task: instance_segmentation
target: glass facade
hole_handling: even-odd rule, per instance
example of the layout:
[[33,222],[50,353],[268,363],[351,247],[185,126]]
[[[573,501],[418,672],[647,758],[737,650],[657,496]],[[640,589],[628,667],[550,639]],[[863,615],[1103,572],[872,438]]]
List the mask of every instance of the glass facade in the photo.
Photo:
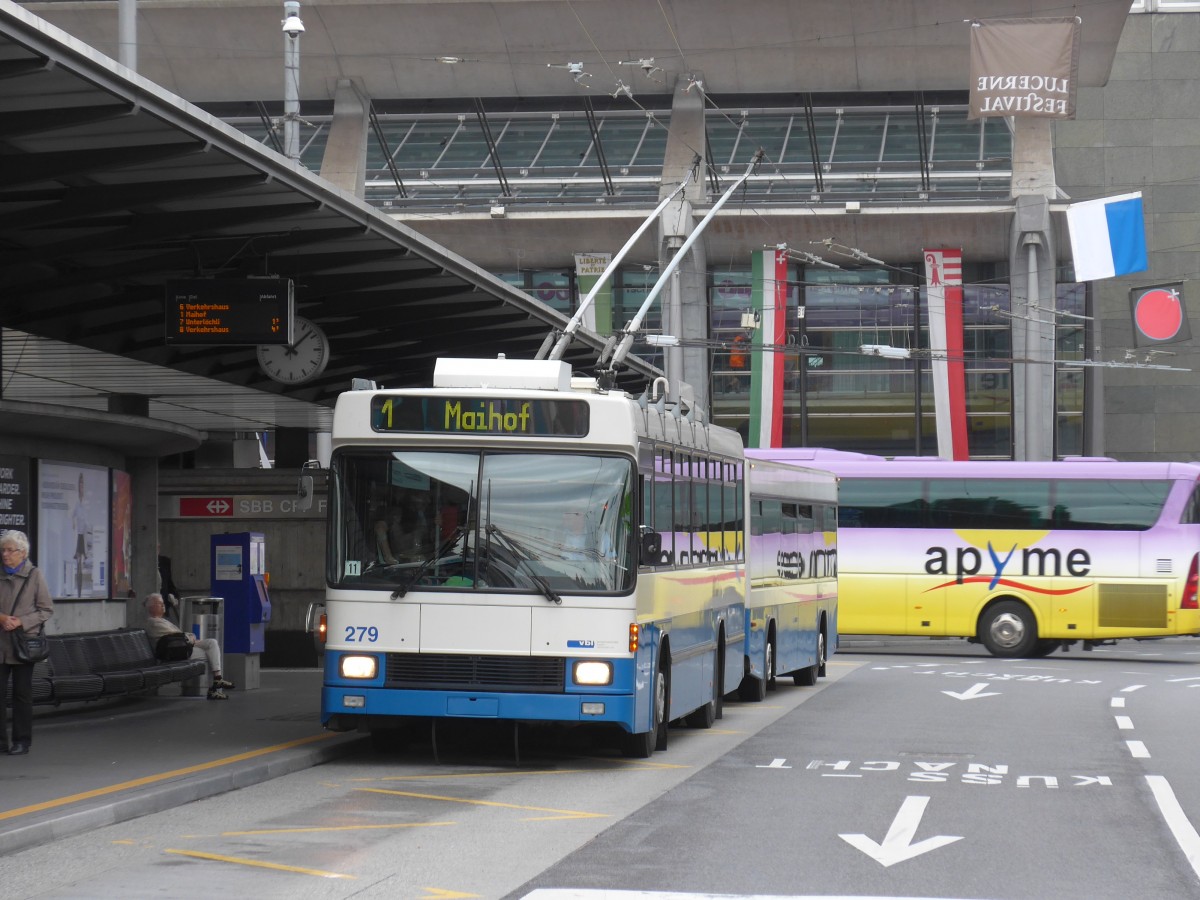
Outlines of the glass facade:
[[[815,446],[892,455],[933,455],[938,451],[930,360],[920,355],[929,349],[926,291],[912,284],[891,283],[897,273],[886,270],[811,271],[793,266],[788,275],[787,343],[776,351],[785,353],[783,396],[783,445]],[[1012,458],[1012,346],[1009,290],[1007,284],[968,284],[963,287],[964,359],[969,453],[975,459]],[[709,296],[714,349],[711,354],[711,393],[714,422],[745,432],[750,413],[749,381],[733,347],[740,328],[740,317],[729,314],[749,306],[750,271],[714,274]],[[1056,331],[1056,456],[1082,453],[1083,369],[1068,362],[1083,359],[1084,319],[1061,316]],[[1083,316],[1084,284],[1060,285],[1057,310]],[[912,359],[894,359],[862,354],[860,347],[866,343],[909,349]]]
[[[495,204],[562,208],[597,204],[651,205],[657,201],[670,121],[667,97],[639,98],[637,105],[616,99],[588,108],[577,98],[557,98],[552,109],[522,109],[517,102],[488,101],[497,108],[483,111],[466,98],[450,109],[374,106],[367,152],[366,200],[387,209],[451,208],[484,210]],[[863,198],[895,202],[942,201],[1007,201],[1010,192],[1012,136],[1003,118],[968,119],[964,93],[949,102],[928,105],[918,97],[857,95],[850,106],[841,98],[814,99],[810,106],[711,107],[705,111],[706,180],[713,195],[744,171],[760,147],[766,156],[744,187],[744,201],[759,205],[809,203]],[[306,108],[301,125],[301,162],[314,171],[320,168],[333,116]],[[278,144],[279,135],[267,114],[222,118],[263,143]]]
[[[938,451],[930,362],[918,353],[929,350],[926,291],[914,284],[894,284],[902,274],[886,269],[830,270],[791,266],[788,276],[785,344],[776,350],[784,354],[783,446],[815,446],[891,455],[933,455]],[[1013,428],[1011,307],[1008,284],[975,283],[963,287],[964,355],[969,456],[974,459],[1012,459]],[[752,271],[747,267],[712,272],[709,287],[710,406],[714,423],[748,434],[752,397],[748,331],[742,327],[742,314],[751,308]],[[1070,364],[1085,359],[1085,284],[1073,283],[1058,286],[1055,338],[1055,456],[1083,454],[1084,366]],[[570,316],[579,298],[571,273],[530,271],[500,276]],[[620,270],[614,285],[613,324],[618,330],[634,317],[658,276],[641,268]],[[862,344],[878,344],[918,351],[912,359],[889,359],[860,353]],[[634,351],[662,367],[662,349],[635,341]],[[642,332],[660,330],[659,304],[654,304],[644,322]]]
[[[536,110],[519,101],[457,101],[457,108],[377,106],[371,112],[365,199],[388,210],[480,211],[498,203],[521,210],[625,204],[647,209],[657,202],[670,122],[669,99],[657,97],[631,104],[620,98],[554,98]],[[745,204],[761,208],[863,199],[890,202],[1010,202],[1013,137],[1004,118],[968,119],[965,92],[935,98],[899,94],[814,98],[806,105],[720,103],[705,109],[706,187],[713,197],[743,172],[760,147],[766,157],[738,194]],[[821,446],[894,455],[937,453],[931,369],[926,299],[919,261],[907,267],[832,270],[794,264],[789,272],[784,353],[783,443],[788,446]],[[964,288],[964,354],[969,448],[972,459],[1012,457],[1013,378],[1012,315],[1005,276],[984,265]],[[714,422],[748,433],[752,383],[741,314],[751,307],[751,270],[747,267],[709,273],[710,406]],[[1084,369],[1069,363],[1085,359],[1085,319],[1059,316],[1055,342],[1055,455],[1081,454],[1083,449]],[[568,268],[497,274],[567,316],[579,303],[574,272]],[[617,331],[633,318],[658,278],[658,271],[631,266],[620,271],[613,282],[612,324]],[[319,170],[331,117],[304,112],[302,163]],[[1085,286],[1059,286],[1058,311],[1083,316]],[[268,118],[224,118],[264,142],[276,139]],[[910,360],[863,355],[862,344],[881,344],[915,351]],[[662,349],[637,341],[632,352],[662,367]],[[642,325],[642,333],[661,330],[661,303],[654,303]]]

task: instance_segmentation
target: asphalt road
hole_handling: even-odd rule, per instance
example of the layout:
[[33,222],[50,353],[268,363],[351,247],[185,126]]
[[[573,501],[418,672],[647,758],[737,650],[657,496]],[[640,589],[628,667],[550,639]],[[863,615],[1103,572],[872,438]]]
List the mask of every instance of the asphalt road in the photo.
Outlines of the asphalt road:
[[1200,641],[1123,642],[1115,647],[1030,660],[1001,661],[961,642],[850,639],[815,689],[783,684],[761,704],[729,702],[714,729],[672,728],[670,749],[645,761],[626,760],[609,748],[566,735],[519,734],[471,731],[415,741],[399,753],[364,753],[235,792],[0,858],[3,896],[116,898],[201,896],[450,898],[469,897],[545,900],[630,900],[662,896],[1004,898],[1200,898],[1200,784],[1195,759],[1200,740]]

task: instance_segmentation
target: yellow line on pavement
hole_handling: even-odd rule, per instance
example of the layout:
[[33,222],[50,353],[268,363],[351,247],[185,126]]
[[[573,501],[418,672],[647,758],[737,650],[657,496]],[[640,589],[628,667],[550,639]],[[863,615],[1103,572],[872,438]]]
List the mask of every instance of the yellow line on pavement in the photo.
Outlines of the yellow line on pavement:
[[456,779],[547,775],[580,774],[592,774],[596,770],[588,769],[563,769],[561,770],[526,770],[450,773],[435,773],[395,776],[386,776],[379,778],[368,778],[348,779],[349,781],[366,782],[385,781],[439,780]]
[[[497,802],[418,793],[397,791],[378,788],[355,788],[361,791],[420,799],[426,799],[447,802],[538,812],[558,814],[548,818],[599,818],[608,817],[607,814],[592,813],[580,811],[526,806]],[[536,820],[543,820],[548,817],[540,817]]]
[[361,830],[409,828],[456,825],[456,822],[431,822],[425,823],[362,824],[358,825],[334,826],[319,826],[273,829],[266,829],[220,832],[221,837],[248,836],[297,833],[351,831]]
[[[558,769],[554,770],[506,770],[479,772],[435,773],[348,779],[349,782],[380,782],[447,780],[503,777],[519,777],[545,775],[572,775],[577,774],[592,775],[597,773],[598,769]],[[691,768],[687,765],[655,762],[648,760],[619,760],[604,758],[584,757],[608,764],[613,768],[636,769],[674,769]],[[740,732],[715,730],[714,733],[733,734]]]
[[0,812],[0,821],[64,806],[74,803],[132,789],[179,777],[213,769],[280,751],[336,737],[336,733],[322,733],[280,744],[274,745],[211,761],[140,778],[27,806]]
[[172,854],[206,860],[236,864],[328,878],[333,878],[354,880],[357,876],[305,868],[208,853],[167,848],[163,852]]

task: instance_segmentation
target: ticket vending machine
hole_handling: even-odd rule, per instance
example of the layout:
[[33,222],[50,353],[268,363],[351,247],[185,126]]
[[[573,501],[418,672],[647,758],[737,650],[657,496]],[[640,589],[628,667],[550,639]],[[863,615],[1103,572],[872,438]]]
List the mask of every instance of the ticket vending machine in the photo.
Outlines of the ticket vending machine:
[[223,674],[241,689],[257,689],[260,685],[260,658],[264,648],[265,630],[271,616],[271,607],[266,580],[265,546],[263,533],[242,532],[211,535],[211,596],[223,598],[224,613]]

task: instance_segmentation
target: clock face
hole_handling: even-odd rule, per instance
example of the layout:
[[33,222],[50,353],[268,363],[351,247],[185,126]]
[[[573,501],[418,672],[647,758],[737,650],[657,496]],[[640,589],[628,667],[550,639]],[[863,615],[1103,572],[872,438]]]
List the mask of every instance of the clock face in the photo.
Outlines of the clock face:
[[327,337],[315,324],[304,318],[297,316],[293,320],[293,343],[289,345],[259,345],[257,352],[260,367],[264,373],[277,382],[290,385],[301,384],[316,378],[324,371],[330,357],[330,349]]

